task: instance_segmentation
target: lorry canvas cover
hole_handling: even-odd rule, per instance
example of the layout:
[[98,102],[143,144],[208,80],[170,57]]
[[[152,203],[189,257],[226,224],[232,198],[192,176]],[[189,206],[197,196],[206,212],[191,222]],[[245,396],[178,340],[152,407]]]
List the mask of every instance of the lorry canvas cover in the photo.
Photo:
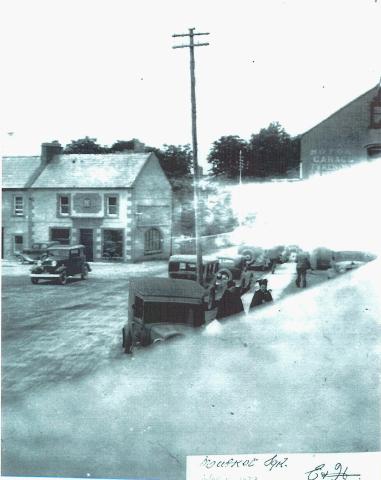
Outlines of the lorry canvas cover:
[[181,303],[202,304],[204,301],[205,290],[201,285],[196,282],[188,280],[163,278],[159,277],[152,278],[133,278],[130,280],[131,290],[132,291],[142,297],[145,302],[166,302]]

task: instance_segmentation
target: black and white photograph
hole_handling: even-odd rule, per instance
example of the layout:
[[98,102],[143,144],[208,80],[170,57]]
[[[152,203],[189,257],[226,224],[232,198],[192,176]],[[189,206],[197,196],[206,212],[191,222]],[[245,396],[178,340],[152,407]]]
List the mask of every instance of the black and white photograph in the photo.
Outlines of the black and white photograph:
[[[0,138],[2,191],[1,208],[1,477],[154,480],[313,480],[336,479],[377,480],[381,470],[381,176],[381,0],[84,0],[1,0],[0,5],[1,113]],[[378,469],[360,465],[364,455],[377,455]],[[310,454],[297,467],[296,454]],[[329,454],[329,460],[318,461],[317,454]]]

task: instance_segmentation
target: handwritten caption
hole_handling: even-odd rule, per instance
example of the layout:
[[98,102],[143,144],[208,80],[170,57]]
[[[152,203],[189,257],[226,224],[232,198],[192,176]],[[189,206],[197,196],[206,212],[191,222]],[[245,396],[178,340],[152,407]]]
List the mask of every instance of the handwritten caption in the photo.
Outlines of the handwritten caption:
[[221,455],[187,456],[187,473],[186,480],[286,480],[290,479],[297,480],[376,480],[380,477],[375,476],[375,472],[381,472],[381,452],[366,452],[362,453],[354,453],[282,454],[278,453],[245,455]]

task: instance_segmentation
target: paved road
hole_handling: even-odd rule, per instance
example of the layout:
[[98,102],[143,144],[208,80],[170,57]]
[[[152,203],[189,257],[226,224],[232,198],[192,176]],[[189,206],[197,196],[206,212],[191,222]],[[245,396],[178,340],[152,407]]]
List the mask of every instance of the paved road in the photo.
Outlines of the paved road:
[[[71,279],[66,286],[57,285],[52,282],[41,282],[37,285],[32,285],[28,277],[29,267],[25,265],[5,264],[3,268],[2,313],[2,335],[3,395],[16,394],[41,386],[65,380],[69,380],[94,371],[111,359],[121,356],[121,329],[127,318],[128,284],[131,276],[157,275],[166,276],[166,262],[149,262],[144,264],[129,265],[113,264],[94,264],[88,280]],[[287,293],[293,293],[293,281],[294,264],[286,264],[278,267],[274,275],[266,274],[275,301],[280,300],[287,288]],[[247,312],[252,296],[252,291],[242,297]],[[256,272],[257,278],[264,275]]]
[[29,269],[26,265],[7,264],[3,268],[2,285],[2,357],[3,395],[21,393],[31,388],[73,378],[90,373],[109,360],[121,355],[121,329],[126,319],[129,278],[133,276],[166,274],[166,264],[162,262],[149,262],[144,265],[95,264],[88,280],[72,279],[64,287],[50,282],[41,282],[37,285],[32,285],[28,277]]

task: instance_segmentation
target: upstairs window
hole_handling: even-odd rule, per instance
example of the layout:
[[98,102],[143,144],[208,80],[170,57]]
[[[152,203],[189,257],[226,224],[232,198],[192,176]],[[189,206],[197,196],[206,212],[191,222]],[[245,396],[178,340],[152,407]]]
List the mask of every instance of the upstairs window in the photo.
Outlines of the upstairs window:
[[59,195],[58,200],[58,209],[59,215],[66,216],[68,216],[70,213],[70,197],[67,195]]
[[15,196],[14,199],[14,215],[19,216],[23,216],[24,214],[24,200],[23,196]]
[[370,111],[371,115],[370,128],[375,129],[381,128],[381,89],[380,87],[376,96],[375,96],[370,105]]
[[116,196],[106,196],[106,215],[109,216],[117,216],[118,214],[118,197]]

